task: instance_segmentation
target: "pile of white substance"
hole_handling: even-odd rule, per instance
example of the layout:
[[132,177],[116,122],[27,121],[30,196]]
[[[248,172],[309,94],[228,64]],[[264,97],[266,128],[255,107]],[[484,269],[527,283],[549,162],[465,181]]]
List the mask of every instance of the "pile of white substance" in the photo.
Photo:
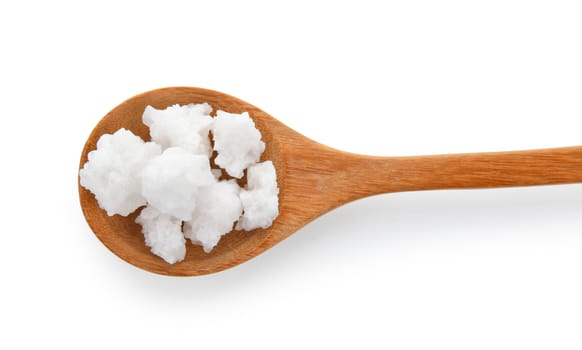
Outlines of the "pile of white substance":
[[[105,134],[99,139],[96,150],[89,152],[88,161],[80,171],[80,184],[94,194],[100,206],[111,216],[117,214],[125,216],[145,205],[136,221],[142,228],[146,245],[150,247],[152,252],[171,264],[184,260],[186,237],[194,244],[202,246],[207,253],[213,249],[223,235],[231,231],[236,222],[236,229],[252,230],[271,226],[278,213],[278,189],[275,169],[271,161],[258,162],[265,148],[261,135],[248,113],[236,114],[218,111],[216,117],[209,116],[213,108],[206,103],[181,106],[177,104],[160,111],[148,105],[143,114],[143,121],[150,129],[151,142],[146,142],[126,129],[120,129],[113,134]],[[222,173],[221,169],[211,168],[210,159],[213,153],[210,140],[210,132],[214,141],[215,163],[230,176],[239,179],[247,172],[247,184],[242,190],[234,179],[220,180]]]

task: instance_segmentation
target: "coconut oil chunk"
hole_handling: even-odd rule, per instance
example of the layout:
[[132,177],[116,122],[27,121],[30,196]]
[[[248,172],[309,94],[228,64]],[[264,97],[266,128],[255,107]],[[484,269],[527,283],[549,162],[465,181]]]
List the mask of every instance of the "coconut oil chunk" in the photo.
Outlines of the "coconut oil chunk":
[[172,147],[165,150],[162,154],[151,159],[141,171],[142,187],[142,193],[147,202],[161,212],[178,218],[182,220],[190,220],[197,203],[197,196],[200,188],[214,183],[216,180],[211,171],[208,157],[189,153],[182,148]]
[[234,114],[218,110],[215,117],[211,116],[212,108],[207,102],[198,104],[175,105],[162,109],[147,106],[142,115],[142,122],[149,127],[151,142],[146,142],[127,129],[120,129],[113,134],[105,134],[100,137],[96,149],[89,153],[88,160],[80,171],[80,184],[94,194],[99,206],[111,216],[116,214],[126,216],[142,207],[136,222],[141,226],[145,244],[151,252],[171,265],[185,260],[188,239],[193,249],[200,249],[209,254],[226,234],[246,234],[242,233],[231,233],[233,229],[250,231],[259,228],[269,228],[278,214],[278,187],[275,167],[270,160],[259,162],[265,149],[265,144],[249,113]]
[[248,182],[246,188],[240,192],[240,196],[243,207],[243,214],[237,225],[237,228],[249,231],[259,228],[267,228],[272,225],[273,221],[278,215],[278,196],[279,190],[277,184],[276,171],[271,161],[266,161],[250,166],[247,174]]
[[100,207],[110,216],[117,214],[126,216],[141,206],[145,205],[146,201],[141,192],[141,182],[138,175],[149,160],[161,153],[160,145],[150,142],[146,142],[126,129],[120,129],[113,134],[105,134],[100,137],[97,143],[97,149],[92,151],[88,155],[88,160],[80,171],[79,176],[80,184],[94,194]]
[[209,156],[211,151],[210,142],[208,135],[213,119],[210,115],[212,108],[208,103],[201,104],[174,105],[162,110],[147,106],[142,116],[143,123],[149,127],[152,141],[156,142],[164,149],[171,147],[178,147],[195,154],[199,154]]
[[229,113],[222,111],[218,111],[213,124],[212,129],[214,140],[214,149],[218,154],[215,161],[217,165],[226,170],[229,175],[236,178],[241,178],[245,169],[259,161],[261,155],[265,148],[265,144],[261,139],[261,134],[247,112],[236,114]]
[[151,252],[160,257],[170,264],[173,264],[184,259],[186,251],[185,240],[181,230],[182,222],[178,219],[170,215],[162,213],[152,206],[144,207],[135,221],[142,226],[142,231],[144,235],[146,245],[151,248]]
[[234,180],[228,181],[221,181],[201,189],[199,194],[201,198],[204,198],[204,205],[197,206],[193,212],[192,220],[185,223],[184,228],[184,235],[191,240],[193,244],[198,244],[202,246],[205,252],[209,252],[215,247],[222,235],[228,233],[233,229],[234,223],[238,220],[242,213],[242,205],[239,196],[240,188]]

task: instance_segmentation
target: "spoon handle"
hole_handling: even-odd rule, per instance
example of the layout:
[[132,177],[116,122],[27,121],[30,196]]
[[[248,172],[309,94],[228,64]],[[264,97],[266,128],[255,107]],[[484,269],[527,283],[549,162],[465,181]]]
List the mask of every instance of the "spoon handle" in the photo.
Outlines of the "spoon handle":
[[368,195],[391,192],[444,189],[467,189],[562,184],[582,182],[582,147],[572,147],[522,151],[485,153],[383,158],[379,157],[359,157],[360,166],[352,169],[364,180],[358,187],[360,191]]

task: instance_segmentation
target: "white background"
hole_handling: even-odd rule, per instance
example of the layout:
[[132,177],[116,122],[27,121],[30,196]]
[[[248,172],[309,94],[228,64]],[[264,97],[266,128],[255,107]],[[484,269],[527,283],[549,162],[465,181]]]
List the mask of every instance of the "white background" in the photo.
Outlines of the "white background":
[[582,187],[578,185],[515,189],[393,194],[357,201],[324,216],[261,256],[238,267],[201,278],[169,278],[147,273],[121,261],[101,245],[85,223],[78,203],[76,179],[80,152],[92,128],[110,109],[135,94],[164,86],[198,86],[226,92],[256,105],[310,138],[346,151],[379,155],[401,155],[538,148],[582,144],[582,6],[579,1],[407,1],[314,2],[196,1],[147,3],[34,1],[4,2],[0,5],[1,188],[2,232],[0,259],[0,348],[145,348],[304,349],[312,348],[475,349],[581,349],[582,341]]

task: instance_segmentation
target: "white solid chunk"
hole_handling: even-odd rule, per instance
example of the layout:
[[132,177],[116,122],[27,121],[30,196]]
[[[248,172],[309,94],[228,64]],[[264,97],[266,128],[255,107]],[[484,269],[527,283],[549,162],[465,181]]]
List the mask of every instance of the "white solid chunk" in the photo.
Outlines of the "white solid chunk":
[[258,161],[265,148],[265,144],[261,139],[261,133],[256,129],[253,121],[249,116],[248,111],[241,114],[233,114],[218,110],[212,126],[212,131],[214,142],[214,149],[218,154],[214,162],[222,168],[231,176],[237,178],[241,178],[245,169]]
[[276,170],[270,160],[250,166],[247,171],[247,184],[246,189],[240,191],[240,196],[243,207],[243,214],[237,224],[237,229],[243,229],[249,231],[258,228],[266,228],[272,225],[273,220],[278,216],[278,196],[279,190],[277,184]]
[[[232,231],[234,227],[248,231],[271,226],[279,211],[277,175],[272,161],[258,163],[265,148],[262,136],[247,112],[236,114],[218,111],[216,117],[211,117],[212,107],[206,103],[200,104],[174,105],[162,110],[147,106],[142,115],[142,122],[149,127],[152,142],[146,142],[126,129],[120,129],[113,134],[105,134],[97,141],[97,149],[88,153],[88,160],[79,173],[80,184],[94,194],[100,206],[109,215],[119,214],[125,216],[145,205],[135,222],[141,225],[145,241],[151,252],[171,264],[184,260],[186,253],[186,238],[196,245],[201,245],[205,253],[210,253],[224,235]],[[211,164],[213,153],[210,136],[211,132],[216,156]],[[246,172],[244,190],[238,185]]]
[[151,206],[144,207],[135,222],[142,226],[142,232],[144,235],[146,245],[151,248],[152,253],[160,257],[170,264],[173,264],[184,259],[186,251],[185,240],[181,230],[183,221],[170,215],[164,214]]
[[196,155],[192,154],[180,148],[168,148],[162,154],[151,159],[141,171],[142,187],[142,193],[147,202],[163,213],[176,217],[182,220],[190,220],[194,209],[196,205],[198,188],[217,182],[210,169],[208,156]]
[[137,176],[148,160],[161,153],[160,145],[150,142],[146,142],[126,129],[120,129],[113,134],[105,134],[100,137],[97,143],[97,149],[92,151],[88,155],[88,160],[79,172],[80,184],[94,194],[100,207],[106,211],[109,216],[116,214],[126,216],[141,206],[147,204],[141,193],[141,181]]
[[150,135],[153,141],[161,145],[163,149],[171,147],[180,147],[195,154],[208,155],[212,152],[208,135],[213,119],[209,114],[212,110],[211,106],[206,103],[201,104],[177,105],[170,106],[163,110],[159,110],[147,105],[145,109],[142,118],[143,123],[147,125],[150,129]]
[[232,229],[236,220],[238,220],[242,212],[242,206],[239,196],[240,189],[238,185],[233,179],[229,181],[221,181],[206,187],[201,188],[199,192],[199,196],[204,199],[204,204],[196,207],[193,213],[192,220],[184,223],[184,235],[192,241],[192,243],[202,245],[205,252],[208,253],[215,247],[222,235],[229,233]]

